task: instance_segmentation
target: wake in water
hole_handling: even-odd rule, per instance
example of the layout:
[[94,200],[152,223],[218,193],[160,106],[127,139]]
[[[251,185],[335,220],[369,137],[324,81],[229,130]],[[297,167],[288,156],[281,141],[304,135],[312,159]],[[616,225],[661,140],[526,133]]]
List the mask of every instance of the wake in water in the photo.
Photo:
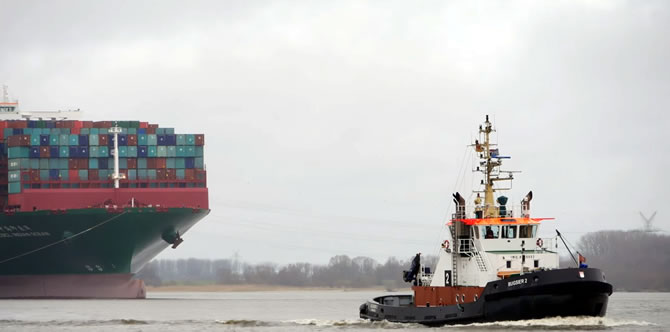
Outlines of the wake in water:
[[519,330],[530,329],[535,330],[539,329],[548,330],[594,330],[631,326],[655,326],[655,324],[643,321],[627,320],[619,320],[603,317],[588,317],[558,317],[539,319],[527,320],[481,323],[476,323],[458,326],[461,328],[475,328],[512,329]]

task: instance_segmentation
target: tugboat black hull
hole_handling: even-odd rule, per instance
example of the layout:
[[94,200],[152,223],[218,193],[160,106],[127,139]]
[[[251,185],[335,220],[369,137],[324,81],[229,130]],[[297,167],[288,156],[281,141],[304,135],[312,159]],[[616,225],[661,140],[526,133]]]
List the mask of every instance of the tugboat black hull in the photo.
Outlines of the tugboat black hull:
[[612,292],[612,285],[606,282],[603,273],[598,269],[587,268],[583,269],[573,268],[534,272],[488,283],[481,295],[476,301],[440,306],[413,306],[412,295],[392,295],[379,297],[362,305],[360,309],[360,317],[365,319],[397,322],[418,323],[433,326],[479,322],[532,319],[561,316],[602,316],[606,314],[608,299]]

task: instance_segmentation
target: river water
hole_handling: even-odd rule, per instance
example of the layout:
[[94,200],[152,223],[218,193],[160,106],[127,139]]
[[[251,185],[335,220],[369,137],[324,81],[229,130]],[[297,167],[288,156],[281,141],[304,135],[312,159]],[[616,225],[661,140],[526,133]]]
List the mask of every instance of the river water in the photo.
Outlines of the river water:
[[[358,306],[366,300],[383,292],[343,291],[280,291],[276,292],[166,293],[149,293],[148,300],[0,300],[0,331],[178,331],[182,332],[199,331],[367,331],[374,329],[387,329],[397,331],[414,331],[418,329],[430,329],[419,325],[382,322],[372,323],[358,319]],[[567,330],[670,331],[670,293],[614,293],[610,299],[607,316],[603,318],[584,317],[570,318],[553,318],[537,320],[449,326],[431,330],[474,331],[511,330],[538,331],[543,330],[562,331]]]

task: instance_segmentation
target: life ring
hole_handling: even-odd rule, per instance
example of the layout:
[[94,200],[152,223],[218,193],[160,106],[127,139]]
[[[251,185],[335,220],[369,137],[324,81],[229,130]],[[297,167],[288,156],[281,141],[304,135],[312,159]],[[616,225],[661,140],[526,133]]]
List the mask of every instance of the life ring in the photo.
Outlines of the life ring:
[[446,240],[442,243],[442,247],[448,250],[449,248],[449,244],[450,244],[448,240]]
[[543,245],[543,240],[540,238],[538,238],[536,242],[536,244],[538,247],[542,247]]

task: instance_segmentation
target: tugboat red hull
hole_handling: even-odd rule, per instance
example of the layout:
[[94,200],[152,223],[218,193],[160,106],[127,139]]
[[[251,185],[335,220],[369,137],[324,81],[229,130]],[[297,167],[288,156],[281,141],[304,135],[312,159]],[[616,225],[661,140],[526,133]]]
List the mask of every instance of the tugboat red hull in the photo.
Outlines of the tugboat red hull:
[[449,324],[466,324],[476,322],[534,319],[561,316],[602,316],[606,314],[608,299],[612,292],[612,285],[606,282],[603,273],[598,269],[587,268],[583,269],[571,268],[534,272],[501,280],[489,282],[477,300],[460,300],[455,304],[439,306],[416,306],[413,295],[389,295],[376,298],[360,306],[360,317],[366,319],[410,323],[418,323],[431,326],[439,326]]

